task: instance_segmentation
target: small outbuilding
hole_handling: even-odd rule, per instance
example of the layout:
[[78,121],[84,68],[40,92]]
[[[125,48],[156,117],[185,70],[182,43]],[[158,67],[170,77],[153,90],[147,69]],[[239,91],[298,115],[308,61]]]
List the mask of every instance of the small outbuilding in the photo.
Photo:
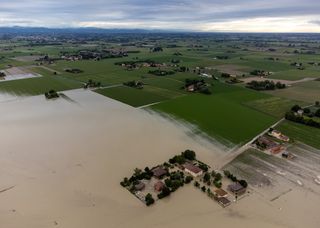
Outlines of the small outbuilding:
[[217,199],[218,202],[221,206],[226,207],[230,205],[231,203],[232,202],[228,199],[224,197],[221,197]]
[[150,171],[153,173],[153,176],[159,179],[161,178],[168,173],[168,171],[162,167],[160,166],[154,168]]
[[162,191],[163,187],[164,187],[164,183],[161,181],[159,181],[155,183],[154,186],[155,191],[159,191],[158,192]]
[[145,184],[141,182],[140,182],[134,186],[135,190],[140,191],[144,189],[145,188]]
[[215,197],[221,198],[222,197],[226,197],[224,198],[228,197],[228,194],[225,190],[221,189],[217,189],[213,191],[215,192],[213,193],[217,196]]
[[246,192],[246,188],[245,188],[238,182],[231,184],[228,186],[228,190],[235,194],[236,195],[241,195],[245,193]]

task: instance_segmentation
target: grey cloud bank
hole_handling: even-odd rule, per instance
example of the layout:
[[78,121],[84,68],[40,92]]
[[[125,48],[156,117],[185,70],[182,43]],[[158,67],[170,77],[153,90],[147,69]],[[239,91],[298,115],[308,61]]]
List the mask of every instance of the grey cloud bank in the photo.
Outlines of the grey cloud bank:
[[[26,26],[69,27],[78,27],[91,26],[107,28],[146,28],[179,29],[199,31],[228,31],[232,30],[247,31],[257,31],[263,27],[284,30],[289,28],[294,31],[300,32],[301,31],[320,32],[319,20],[320,12],[320,1],[310,0],[301,1],[293,0],[272,0],[268,1],[238,0],[200,0],[196,1],[186,0],[175,0],[171,1],[167,0],[158,1],[152,0],[103,0],[93,0],[89,1],[77,0],[5,0],[1,0],[0,7],[0,26],[11,26],[15,25]],[[258,24],[262,25],[257,27]]]

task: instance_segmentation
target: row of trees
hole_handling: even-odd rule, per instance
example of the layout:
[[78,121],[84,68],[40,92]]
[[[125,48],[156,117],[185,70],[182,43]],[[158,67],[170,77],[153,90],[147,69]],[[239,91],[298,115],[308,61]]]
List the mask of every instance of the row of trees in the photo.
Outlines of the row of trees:
[[203,177],[203,182],[210,186],[212,182],[217,188],[221,188],[222,184],[221,182],[222,178],[222,175],[220,173],[216,173],[214,170],[210,173],[206,172]]
[[174,192],[179,188],[183,186],[185,185],[183,184],[188,184],[192,182],[193,181],[193,177],[188,175],[186,177],[183,172],[179,171],[177,171],[175,172],[170,173],[169,178],[165,179],[164,181],[165,185],[160,193],[157,195],[159,199],[161,199],[168,196],[173,192]]
[[176,73],[173,71],[169,71],[157,69],[158,70],[151,70],[147,73],[152,74],[156,76],[163,76],[172,75]]
[[180,165],[185,163],[187,159],[188,160],[192,161],[196,159],[196,153],[194,151],[190,150],[185,150],[183,153],[182,151],[180,155],[176,155],[173,157],[169,159],[169,163],[171,164],[175,164],[176,163],[180,164]]
[[[285,116],[286,119],[294,122],[303,124],[314,127],[319,128],[320,128],[320,122],[316,121],[311,118],[302,116],[300,115],[296,115],[296,113],[292,111],[290,111],[286,113]],[[320,109],[316,112],[319,117],[320,117]]]
[[262,70],[256,70],[258,69],[251,71],[250,73],[251,75],[260,76],[268,76],[269,74],[269,72]]
[[157,63],[153,60],[147,59],[146,60],[142,60],[130,61],[126,61],[116,62],[115,65],[130,65],[134,66],[138,64],[149,63],[147,64],[153,65],[151,64],[155,64]]
[[225,176],[234,182],[238,182],[239,184],[245,188],[247,188],[248,184],[245,180],[238,180],[238,178],[229,171],[227,170],[225,170],[223,171]]
[[142,82],[138,81],[127,81],[129,82],[124,82],[123,85],[130,87],[139,89],[143,89],[143,85],[144,85]]
[[267,80],[263,81],[255,81],[255,80],[248,83],[247,84],[247,88],[249,88],[260,91],[263,90],[269,90],[282,89],[286,88],[286,85],[282,83],[279,82],[275,83],[272,81]]

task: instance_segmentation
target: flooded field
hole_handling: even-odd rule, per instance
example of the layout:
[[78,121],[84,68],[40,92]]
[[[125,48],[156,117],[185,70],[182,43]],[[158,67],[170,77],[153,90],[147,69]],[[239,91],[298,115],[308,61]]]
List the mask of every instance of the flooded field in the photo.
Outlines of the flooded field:
[[[130,107],[95,93],[82,90],[64,91],[64,98],[48,101],[42,96],[35,96],[1,103],[0,134],[1,138],[0,163],[0,227],[11,228],[39,228],[56,227],[77,228],[100,227],[194,227],[200,225],[204,227],[220,226],[231,227],[236,223],[240,228],[273,227],[307,227],[316,228],[320,221],[317,215],[319,208],[319,196],[314,197],[315,193],[291,183],[292,191],[276,200],[270,201],[273,196],[267,197],[256,189],[247,197],[225,209],[191,186],[187,186],[177,191],[169,197],[158,202],[153,207],[147,207],[126,190],[121,187],[119,183],[124,176],[129,176],[136,167],[152,166],[167,160],[172,156],[186,149],[196,150],[198,158],[213,167],[219,165],[225,154],[219,147],[204,139],[193,138],[187,128],[168,121],[160,116]],[[309,209],[299,204],[303,200],[310,200]],[[308,210],[310,214],[304,214],[299,217],[294,215]],[[266,165],[265,172],[273,170]],[[319,159],[316,151],[313,155]],[[278,210],[280,203],[282,210]],[[269,191],[268,186],[265,191]]]
[[0,82],[3,81],[8,81],[24,79],[30,78],[41,77],[41,75],[39,74],[34,73],[25,68],[21,67],[14,67],[3,70],[3,72],[7,75],[4,77],[0,78]]
[[[301,225],[309,224],[305,227],[317,227],[316,225],[320,220],[313,211],[319,211],[320,207],[319,205],[320,187],[320,151],[303,144],[296,144],[291,146],[286,150],[296,157],[290,161],[284,158],[280,158],[270,155],[265,154],[262,152],[250,149],[238,157],[232,162],[225,167],[243,178],[247,179],[252,188],[252,191],[259,195],[267,203],[281,211],[286,210],[293,217],[304,210],[304,216],[300,215]],[[289,205],[296,205],[294,211]],[[293,225],[290,227],[296,227]]]

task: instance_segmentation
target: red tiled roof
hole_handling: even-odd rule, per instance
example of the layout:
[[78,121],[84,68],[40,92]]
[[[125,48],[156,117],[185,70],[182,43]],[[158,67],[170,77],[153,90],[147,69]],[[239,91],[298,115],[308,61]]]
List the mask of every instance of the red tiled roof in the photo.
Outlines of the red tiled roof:
[[186,169],[194,173],[196,173],[196,174],[201,172],[203,170],[198,167],[190,163],[187,163],[183,165],[185,169]]
[[228,194],[225,190],[221,189],[217,189],[213,191],[218,195],[222,197],[223,196],[227,195]]

